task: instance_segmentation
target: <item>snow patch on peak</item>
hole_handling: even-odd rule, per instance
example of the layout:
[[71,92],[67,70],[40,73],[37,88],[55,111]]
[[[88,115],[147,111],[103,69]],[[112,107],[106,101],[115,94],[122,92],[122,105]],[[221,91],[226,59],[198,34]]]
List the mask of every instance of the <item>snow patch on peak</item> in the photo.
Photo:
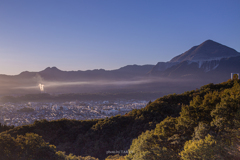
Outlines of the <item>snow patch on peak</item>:
[[199,68],[201,68],[202,64],[206,61],[198,61]]
[[198,65],[198,68],[200,68],[204,69],[204,72],[208,72],[212,70],[214,70],[219,66],[220,60],[223,58],[216,58],[218,59],[207,60],[203,60],[195,61],[197,60],[193,61],[188,61],[188,64],[195,63],[199,64]]

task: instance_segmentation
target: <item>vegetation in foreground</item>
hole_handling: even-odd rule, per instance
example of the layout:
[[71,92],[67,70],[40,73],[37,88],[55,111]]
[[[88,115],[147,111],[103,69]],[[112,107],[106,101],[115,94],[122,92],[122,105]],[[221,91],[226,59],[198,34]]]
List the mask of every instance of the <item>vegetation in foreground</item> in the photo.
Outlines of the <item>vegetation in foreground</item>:
[[[123,116],[117,116],[105,119],[82,121],[68,120],[64,119],[56,121],[37,121],[33,124],[14,128],[0,133],[0,144],[1,150],[0,159],[16,159],[16,155],[20,159],[25,156],[31,159],[54,159],[71,157],[80,158],[88,158],[111,159],[115,158],[122,159],[166,159],[236,159],[240,158],[239,150],[237,149],[240,124],[239,118],[240,110],[240,81],[234,80],[230,80],[220,84],[208,84],[196,90],[186,92],[182,94],[174,94],[163,97],[149,103],[146,107],[139,110],[134,110]],[[106,151],[116,151],[119,150],[128,150],[128,152],[120,153],[120,155],[112,155],[106,154]],[[49,153],[47,157],[42,158],[44,152]],[[38,140],[33,143],[27,143],[32,141],[31,138]],[[84,156],[85,157],[76,157],[72,154]],[[35,158],[34,155],[40,155]]]
[[[197,95],[191,100],[189,105],[183,105],[179,117],[168,117],[158,124],[157,124],[155,129],[144,132],[138,138],[133,140],[132,144],[129,150],[129,154],[126,156],[126,160],[136,159],[140,160],[161,159],[172,160],[181,159],[188,160],[197,159],[201,160],[204,159],[208,160],[219,159],[225,160],[226,159],[240,159],[239,142],[240,114],[240,86],[238,80],[226,82],[224,86],[210,84],[202,87],[199,91],[200,94]],[[234,83],[233,87],[231,83]]]

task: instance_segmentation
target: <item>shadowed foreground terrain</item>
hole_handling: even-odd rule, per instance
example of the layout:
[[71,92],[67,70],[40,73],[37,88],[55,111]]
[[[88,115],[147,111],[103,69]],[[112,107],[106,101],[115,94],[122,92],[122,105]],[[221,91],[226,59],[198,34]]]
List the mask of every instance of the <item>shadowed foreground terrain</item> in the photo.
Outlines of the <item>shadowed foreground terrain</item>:
[[74,155],[83,156],[78,159],[88,156],[99,158],[100,160],[112,157],[119,157],[129,159],[190,159],[236,159],[240,158],[237,148],[238,142],[240,123],[239,115],[240,113],[240,80],[231,80],[218,84],[208,84],[198,89],[178,94],[173,94],[161,97],[150,103],[144,108],[132,111],[123,116],[118,115],[110,118],[93,120],[81,121],[63,119],[55,121],[35,121],[35,124],[11,128],[1,126],[0,143],[0,159],[68,159],[65,157]]

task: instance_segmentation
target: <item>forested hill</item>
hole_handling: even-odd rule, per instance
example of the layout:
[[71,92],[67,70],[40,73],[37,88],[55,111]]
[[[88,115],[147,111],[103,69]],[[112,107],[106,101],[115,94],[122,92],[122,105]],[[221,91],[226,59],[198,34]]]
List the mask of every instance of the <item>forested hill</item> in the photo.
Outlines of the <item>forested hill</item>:
[[[56,156],[49,159],[58,159],[63,152],[56,152],[56,150],[63,151],[67,154],[73,153],[73,154],[86,157],[87,156],[98,158],[101,160],[109,156],[109,150],[113,154],[119,151],[121,155],[116,157],[125,156],[126,159],[186,159],[234,159],[239,158],[237,147],[238,130],[240,123],[239,119],[240,109],[239,103],[240,101],[240,80],[230,80],[220,84],[210,84],[203,86],[199,89],[179,94],[168,95],[151,102],[144,108],[138,110],[134,110],[123,116],[118,115],[114,117],[104,119],[81,121],[63,119],[55,121],[37,121],[33,124],[14,128],[1,133],[0,136],[0,152],[0,156],[4,155],[14,159],[13,156],[18,157],[26,157],[35,152],[39,153],[48,152],[50,157]],[[29,137],[37,137],[42,136],[41,144],[45,145],[45,150],[38,146],[38,140],[34,145],[38,148],[30,153],[27,147],[21,150],[16,149],[19,145],[28,146],[20,139],[29,139]],[[16,148],[6,146],[9,140]],[[48,142],[53,145],[44,144]]]

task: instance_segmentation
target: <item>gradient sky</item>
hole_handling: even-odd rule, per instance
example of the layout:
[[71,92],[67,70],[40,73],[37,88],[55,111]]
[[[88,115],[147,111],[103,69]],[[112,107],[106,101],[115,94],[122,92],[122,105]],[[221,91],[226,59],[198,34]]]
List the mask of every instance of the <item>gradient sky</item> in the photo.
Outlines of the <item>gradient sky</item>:
[[141,65],[146,64],[155,64],[161,61],[165,62],[189,49],[194,45],[198,45],[204,41],[210,39],[240,51],[240,0],[14,0],[0,0],[0,74],[7,74],[11,75],[18,74],[23,71],[40,71],[48,67],[55,66],[62,70],[68,71],[70,70],[107,69],[107,70],[116,69],[126,65],[135,64]]

